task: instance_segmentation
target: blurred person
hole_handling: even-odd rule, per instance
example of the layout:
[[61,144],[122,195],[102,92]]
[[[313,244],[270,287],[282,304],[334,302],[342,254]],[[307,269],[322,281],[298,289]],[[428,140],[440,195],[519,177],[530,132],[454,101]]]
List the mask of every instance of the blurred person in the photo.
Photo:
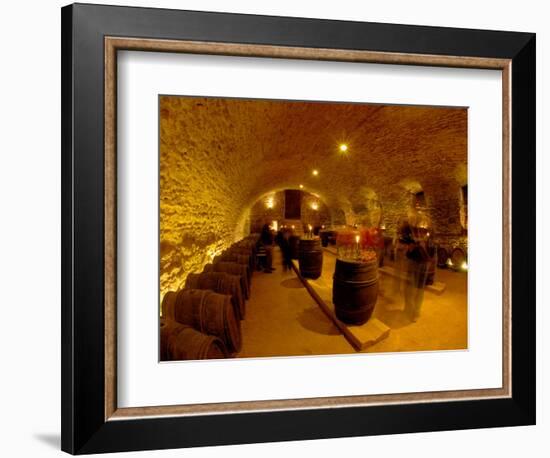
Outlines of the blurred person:
[[415,220],[415,225],[410,227],[410,241],[407,245],[406,258],[406,275],[404,295],[405,303],[404,311],[410,320],[413,322],[417,321],[420,315],[428,273],[428,267],[431,259],[429,251],[431,247],[431,240],[429,236],[428,224],[419,215]]
[[290,238],[291,232],[284,230],[281,235],[280,243],[279,244],[281,249],[282,257],[283,269],[284,271],[291,270],[292,266],[292,260],[290,242]]
[[271,273],[275,270],[272,265],[273,249],[273,244],[274,238],[269,224],[264,224],[261,231],[260,236],[259,242],[263,247],[265,249],[266,255],[264,270],[265,273]]

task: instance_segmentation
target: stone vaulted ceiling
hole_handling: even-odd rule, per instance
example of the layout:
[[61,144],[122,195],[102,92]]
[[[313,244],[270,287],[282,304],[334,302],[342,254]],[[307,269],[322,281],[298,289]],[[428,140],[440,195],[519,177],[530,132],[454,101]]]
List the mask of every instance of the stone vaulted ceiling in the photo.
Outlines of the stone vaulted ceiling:
[[[302,183],[305,190],[316,193],[331,208],[350,208],[373,196],[389,207],[393,201],[399,200],[401,191],[424,190],[433,206],[444,207],[457,200],[455,189],[466,183],[467,137],[467,109],[461,108],[376,105],[361,104],[205,98],[162,96],[160,102],[161,247],[167,253],[179,246],[177,265],[196,255],[199,249],[215,250],[240,234],[244,228],[247,210],[265,193],[286,188],[296,189]],[[343,142],[349,146],[345,155],[337,147]],[[311,174],[314,169],[318,170],[318,177]],[[197,260],[197,266],[205,261]]]

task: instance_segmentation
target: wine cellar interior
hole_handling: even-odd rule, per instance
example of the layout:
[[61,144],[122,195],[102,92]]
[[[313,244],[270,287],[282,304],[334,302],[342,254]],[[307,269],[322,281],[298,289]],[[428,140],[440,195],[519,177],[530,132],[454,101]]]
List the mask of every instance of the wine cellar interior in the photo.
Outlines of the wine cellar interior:
[[467,179],[467,108],[461,108],[168,96],[159,97],[160,125],[160,360],[321,355],[379,352],[467,349],[468,196]]

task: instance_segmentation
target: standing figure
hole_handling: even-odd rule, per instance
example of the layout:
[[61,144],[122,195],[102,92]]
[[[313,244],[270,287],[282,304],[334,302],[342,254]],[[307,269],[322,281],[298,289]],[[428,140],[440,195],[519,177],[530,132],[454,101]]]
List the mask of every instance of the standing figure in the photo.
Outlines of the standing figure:
[[[407,276],[404,293],[405,303],[405,312],[408,316],[410,320],[414,322],[418,320],[423,301],[425,287],[428,274],[429,263],[431,259],[428,250],[428,238],[426,228],[416,225],[411,227],[411,233],[412,241],[409,245],[406,253],[407,263]],[[418,217],[416,222],[418,223]]]
[[282,253],[283,263],[283,271],[291,270],[292,264],[292,257],[290,243],[290,235],[291,235],[290,231],[283,230],[280,242],[280,248]]
[[394,292],[398,297],[402,291],[402,283],[407,283],[408,273],[409,270],[407,254],[414,243],[413,230],[408,218],[403,218],[399,220],[397,232],[394,241],[394,253],[396,274],[394,278]]
[[259,241],[265,250],[266,254],[266,260],[264,268],[264,273],[271,273],[275,270],[272,266],[273,248],[273,235],[271,230],[268,224],[264,224],[261,232]]

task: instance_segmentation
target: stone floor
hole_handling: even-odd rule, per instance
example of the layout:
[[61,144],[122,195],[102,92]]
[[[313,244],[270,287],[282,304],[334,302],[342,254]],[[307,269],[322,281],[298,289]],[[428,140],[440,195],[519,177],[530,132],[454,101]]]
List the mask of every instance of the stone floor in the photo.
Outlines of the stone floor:
[[[352,353],[356,352],[334,325],[323,313],[292,270],[284,272],[282,268],[280,251],[275,247],[273,264],[276,270],[270,274],[255,271],[252,282],[251,297],[247,304],[246,318],[242,323],[243,347],[238,357],[317,355]],[[425,292],[421,315],[417,322],[411,324],[402,311],[403,303],[401,295],[396,293],[392,277],[380,275],[380,295],[373,315],[392,329],[387,338],[363,351],[380,352],[467,349],[467,274],[437,270],[437,280],[446,283],[446,291],[439,296],[429,292]],[[336,256],[325,250],[323,264],[323,275],[313,283],[315,289],[321,297],[330,300],[332,280]]]

